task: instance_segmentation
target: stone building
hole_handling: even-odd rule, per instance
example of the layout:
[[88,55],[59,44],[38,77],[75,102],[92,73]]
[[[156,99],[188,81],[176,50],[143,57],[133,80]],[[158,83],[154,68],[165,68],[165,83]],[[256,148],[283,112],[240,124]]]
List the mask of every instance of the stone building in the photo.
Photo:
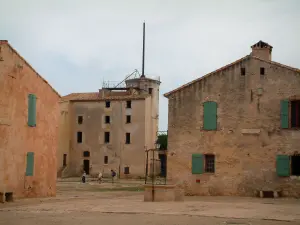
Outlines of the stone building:
[[252,53],[234,62],[165,94],[169,101],[168,126],[168,147],[169,151],[168,164],[168,177],[175,183],[184,187],[186,194],[201,195],[233,195],[254,196],[257,190],[270,191],[279,190],[286,196],[300,196],[300,163],[299,159],[300,147],[300,70],[275,62],[271,60],[272,48],[269,44],[260,41],[251,47]]
[[110,174],[110,170],[113,169],[122,177],[140,177],[144,176],[145,170],[145,149],[153,148],[155,143],[158,126],[158,113],[159,91],[160,80],[143,77],[132,78],[126,80],[123,87],[112,88],[108,86],[104,87],[97,92],[87,93],[73,93],[63,97],[61,103],[60,138],[57,156],[58,162],[57,168],[58,176],[66,177],[75,176],[80,176],[84,170],[93,177],[101,171],[106,176]]
[[17,52],[7,41],[0,41],[0,146],[0,201],[12,197],[31,197],[56,196],[56,171],[52,169],[56,167],[56,154],[58,135],[59,102],[60,96]]

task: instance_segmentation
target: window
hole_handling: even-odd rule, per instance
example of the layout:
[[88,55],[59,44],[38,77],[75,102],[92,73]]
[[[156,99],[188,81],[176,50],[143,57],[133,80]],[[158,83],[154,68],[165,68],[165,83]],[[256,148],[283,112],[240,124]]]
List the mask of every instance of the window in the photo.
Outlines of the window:
[[300,155],[292,155],[291,158],[291,175],[298,176],[300,176]]
[[132,116],[128,115],[126,117],[126,123],[131,123],[131,117]]
[[294,128],[299,128],[300,126],[300,101],[291,101],[291,127]]
[[34,152],[29,152],[27,153],[26,162],[26,171],[25,175],[28,176],[33,176],[34,170]]
[[260,75],[265,75],[265,68],[261,67],[260,70]]
[[129,144],[130,144],[131,140],[130,142],[130,133],[126,133],[126,142],[124,143]]
[[107,101],[105,102],[106,108],[110,108],[110,101]]
[[84,151],[83,153],[83,157],[90,157],[90,152],[88,151]]
[[67,164],[67,154],[63,154],[63,166],[65,167]]
[[148,90],[149,94],[152,94],[153,88],[149,88]]
[[246,75],[246,71],[245,68],[241,68],[241,75],[244,76]]
[[281,177],[285,177],[290,175],[290,157],[287,155],[277,155],[276,160],[276,169],[277,175]]
[[213,155],[205,155],[205,172],[210,173],[214,173],[215,171],[215,156]]
[[127,166],[128,167],[124,167],[124,174],[129,174],[129,167]]
[[104,164],[108,164],[108,156],[104,156]]
[[31,127],[35,127],[36,125],[36,96],[33,94],[29,94],[28,97],[28,126]]
[[209,101],[204,103],[204,107],[203,111],[204,111],[203,129],[206,130],[217,130],[217,103],[212,101]]
[[78,131],[80,132],[77,132],[77,143],[82,143],[82,132]]
[[110,124],[110,116],[105,116],[105,122],[106,124]]
[[126,108],[131,108],[131,101],[127,101],[126,104]]
[[82,124],[83,122],[83,116],[78,116],[78,124]]
[[110,132],[105,132],[104,135],[104,141],[105,143],[109,143],[110,141]]
[[300,100],[292,101],[286,100],[282,100],[280,104],[281,116],[281,128],[287,129],[288,128],[300,128]]

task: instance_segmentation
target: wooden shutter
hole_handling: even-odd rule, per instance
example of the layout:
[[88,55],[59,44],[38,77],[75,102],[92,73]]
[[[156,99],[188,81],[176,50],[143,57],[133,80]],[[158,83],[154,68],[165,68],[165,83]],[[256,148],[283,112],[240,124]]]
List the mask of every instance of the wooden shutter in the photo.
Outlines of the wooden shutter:
[[289,101],[287,100],[282,100],[281,103],[281,128],[289,128]]
[[27,153],[26,168],[26,176],[33,176],[34,170],[34,154],[33,152],[29,152]]
[[276,162],[276,171],[278,176],[290,176],[290,157],[287,155],[277,155]]
[[203,173],[204,163],[203,155],[201,154],[192,154],[192,174],[201,174]]
[[33,127],[37,126],[36,125],[36,96],[33,94],[29,94],[28,97],[28,126]]
[[205,102],[204,105],[204,122],[203,126],[204,130],[216,130],[217,128],[217,103],[215,102],[209,101],[211,102]]

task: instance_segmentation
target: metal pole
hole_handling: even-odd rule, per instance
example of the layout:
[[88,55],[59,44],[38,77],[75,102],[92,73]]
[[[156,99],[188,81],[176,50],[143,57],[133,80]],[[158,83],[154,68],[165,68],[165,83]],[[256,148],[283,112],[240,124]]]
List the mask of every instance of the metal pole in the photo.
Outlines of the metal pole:
[[145,77],[144,70],[145,56],[145,21],[143,24],[143,52],[142,67],[142,73],[141,77]]
[[148,150],[146,150],[147,155],[146,158],[146,168],[145,181],[145,185],[147,183],[148,169]]
[[154,200],[154,193],[155,195],[154,186],[154,149],[151,151],[153,151],[152,166],[152,203]]

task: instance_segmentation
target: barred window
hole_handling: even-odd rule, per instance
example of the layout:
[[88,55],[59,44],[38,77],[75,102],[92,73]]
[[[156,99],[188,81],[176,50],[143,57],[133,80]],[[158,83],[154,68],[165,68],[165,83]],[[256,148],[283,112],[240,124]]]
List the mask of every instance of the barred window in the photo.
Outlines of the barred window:
[[214,173],[215,171],[215,156],[213,155],[205,155],[205,172],[210,173]]

